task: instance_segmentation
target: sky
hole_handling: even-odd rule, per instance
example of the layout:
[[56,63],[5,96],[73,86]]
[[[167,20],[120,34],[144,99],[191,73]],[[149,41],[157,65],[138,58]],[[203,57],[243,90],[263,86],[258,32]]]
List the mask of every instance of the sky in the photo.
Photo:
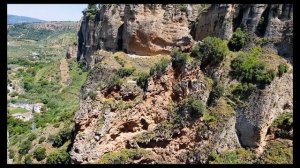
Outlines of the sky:
[[8,4],[7,6],[7,10],[8,14],[14,15],[31,17],[43,20],[50,21],[78,21],[80,20],[82,16],[82,12],[87,6],[87,4]]

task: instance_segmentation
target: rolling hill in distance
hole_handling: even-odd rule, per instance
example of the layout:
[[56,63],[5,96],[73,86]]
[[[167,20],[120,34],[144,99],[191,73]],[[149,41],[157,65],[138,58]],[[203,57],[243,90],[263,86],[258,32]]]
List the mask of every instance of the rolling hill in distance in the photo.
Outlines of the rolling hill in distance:
[[36,18],[28,17],[24,16],[10,15],[8,13],[7,18],[7,24],[12,24],[27,23],[31,23],[42,22],[46,22],[48,21],[38,19]]

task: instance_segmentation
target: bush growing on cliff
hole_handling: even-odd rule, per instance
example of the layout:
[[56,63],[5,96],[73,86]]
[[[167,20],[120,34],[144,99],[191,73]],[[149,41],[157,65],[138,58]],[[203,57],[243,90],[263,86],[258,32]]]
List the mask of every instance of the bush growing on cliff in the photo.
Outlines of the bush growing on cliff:
[[58,151],[56,152],[50,153],[47,158],[47,159],[46,163],[49,164],[66,164],[70,163],[70,159],[69,154],[65,151]]
[[221,40],[220,38],[212,37],[207,37],[205,38],[204,38],[202,43],[198,43],[197,45],[193,47],[192,51],[191,56],[201,60],[201,65],[202,67],[211,66],[216,66],[220,64],[228,53],[229,53],[229,51],[225,41]]
[[120,68],[119,70],[118,68],[117,75],[120,76],[122,78],[132,75],[135,70],[135,68]]
[[205,106],[202,101],[198,100],[197,99],[193,97],[190,97],[180,102],[176,110],[178,115],[180,116],[180,120],[187,121],[193,121],[199,118],[200,117],[202,117],[205,111]]
[[152,67],[151,66],[150,72],[150,76],[151,76],[155,75],[160,76],[164,74],[167,67],[169,63],[169,60],[165,58],[162,58],[161,60]]
[[224,92],[224,88],[220,83],[216,82],[215,82],[213,86],[213,90],[211,92],[209,96],[208,102],[207,102],[209,106],[213,104],[222,96]]
[[52,145],[54,147],[58,147],[62,146],[65,142],[71,139],[72,134],[72,130],[70,129],[65,129],[65,128],[61,130],[56,136],[52,137],[54,139],[49,139],[50,137],[50,135],[48,139],[53,142]]
[[233,77],[243,82],[248,83],[257,84],[260,88],[264,88],[267,85],[271,83],[275,76],[275,72],[272,70],[266,70],[265,66],[261,60],[259,59],[261,55],[261,48],[259,47],[254,47],[250,53],[240,53],[237,58],[236,58],[232,61],[230,66],[231,66],[232,71],[230,72]]
[[93,100],[95,100],[95,99],[97,95],[97,93],[93,91],[89,91],[91,92],[88,92],[88,96]]
[[142,90],[143,88],[144,93],[146,90],[147,92],[148,82],[149,75],[145,73],[140,73],[137,79],[137,84]]
[[239,83],[236,87],[232,92],[233,95],[242,100],[246,100],[252,93],[255,90],[256,86],[250,83]]
[[238,51],[243,47],[245,46],[248,41],[249,38],[247,32],[243,31],[241,28],[237,28],[235,32],[233,33],[232,37],[229,41],[228,46],[231,51]]
[[39,161],[40,161],[46,158],[46,149],[41,147],[38,147],[38,149],[37,147],[33,153],[34,158],[36,158],[38,162]]
[[118,62],[123,68],[125,64],[125,60],[117,56],[114,57],[117,62]]
[[180,52],[178,49],[174,49],[171,54],[171,58],[172,66],[175,71],[180,74],[182,72],[183,72],[187,62],[188,55],[185,53]]
[[121,78],[116,74],[112,75],[109,79],[107,86],[107,89],[110,90],[116,87],[118,87],[122,86],[123,82]]
[[288,71],[288,67],[287,64],[280,64],[278,67],[278,73],[277,73],[280,78],[284,73],[286,73]]

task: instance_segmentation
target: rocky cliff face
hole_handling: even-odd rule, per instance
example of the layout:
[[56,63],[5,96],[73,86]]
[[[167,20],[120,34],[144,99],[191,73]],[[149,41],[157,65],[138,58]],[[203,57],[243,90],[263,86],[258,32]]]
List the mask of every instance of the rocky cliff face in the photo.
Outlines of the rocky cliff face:
[[248,108],[245,108],[237,110],[237,121],[236,128],[242,145],[252,147],[259,147],[265,145],[265,138],[269,127],[274,119],[284,112],[292,112],[293,106],[293,74],[286,74],[280,78],[276,78],[272,83],[272,84],[265,89],[257,93],[252,95],[249,100]]
[[[150,143],[140,142],[137,137],[143,135],[143,133],[152,133],[162,122],[167,120],[171,112],[171,102],[184,98],[189,95],[194,95],[205,102],[207,101],[211,89],[211,85],[204,75],[199,69],[193,70],[186,69],[187,74],[180,80],[175,78],[173,69],[169,67],[164,75],[159,78],[152,77],[149,81],[147,92],[143,93],[141,89],[134,84],[126,84],[120,88],[116,88],[112,91],[104,90],[97,92],[96,102],[88,98],[80,103],[81,109],[75,116],[76,130],[77,130],[71,154],[74,163],[90,163],[97,162],[102,155],[108,152],[117,151],[124,149],[146,148],[153,154],[151,161],[163,163],[175,163],[180,162],[178,157],[180,153],[188,151],[186,148],[192,149],[195,144],[195,129],[200,125],[204,124],[200,121],[190,128],[183,130],[178,130],[180,134],[177,138],[172,139],[166,138],[162,138],[155,143],[153,143],[151,138],[149,139]],[[81,94],[83,95],[97,88],[97,83],[111,77],[115,69],[104,68],[94,68],[92,74],[86,83]],[[131,104],[130,108],[125,108],[120,107],[122,103]],[[181,86],[183,89],[179,91],[174,89],[175,84]],[[186,146],[184,150],[180,145]],[[175,156],[169,156],[175,152]],[[159,156],[165,156],[161,159]]]
[[288,57],[292,57],[293,53],[291,49],[292,47],[293,17],[293,5],[287,4],[283,5],[265,4],[250,4],[246,5],[230,4],[216,4],[202,11],[202,12],[197,19],[194,30],[193,35],[195,40],[198,41],[208,36],[216,36],[225,39],[230,39],[233,33],[237,27],[245,27],[249,34],[267,38],[272,42],[270,47],[276,49],[280,55]]
[[[208,5],[204,6],[190,5],[185,6],[175,5],[124,5],[105,5],[99,10],[94,20],[84,15],[78,35],[78,60],[83,55],[86,62],[93,67],[89,73],[89,77],[82,89],[81,94],[80,111],[75,114],[75,139],[70,153],[73,163],[98,163],[109,154],[117,155],[127,150],[147,151],[149,155],[133,157],[130,163],[207,163],[212,151],[222,152],[242,147],[249,147],[253,149],[262,148],[265,144],[267,131],[274,119],[284,112],[292,112],[293,102],[293,77],[290,72],[276,78],[269,86],[252,94],[247,101],[247,106],[234,109],[231,100],[223,94],[215,106],[209,107],[207,115],[184,127],[175,127],[173,122],[174,118],[174,105],[188,97],[195,97],[206,104],[213,88],[211,77],[216,81],[224,85],[225,89],[230,89],[230,85],[237,83],[229,75],[230,63],[234,57],[229,55],[219,66],[204,74],[199,66],[187,64],[182,75],[178,76],[170,64],[163,75],[150,77],[146,92],[139,88],[134,81],[126,81],[121,86],[108,87],[116,80],[114,76],[121,64],[116,63],[120,58],[98,54],[99,49],[115,52],[120,50],[131,54],[146,55],[169,54],[173,48],[178,47],[183,51],[187,52],[195,41],[201,40],[207,36],[215,36],[229,40],[237,27],[245,27],[251,35],[270,40],[268,47],[276,49],[284,56],[292,57],[292,51],[287,51],[292,45],[292,15],[293,5],[277,5],[255,4],[248,5],[228,4]],[[71,47],[69,53],[74,52]]]
[[103,5],[94,19],[92,19],[88,16],[83,16],[80,29],[78,33],[78,58],[82,55],[89,64],[93,64],[93,58],[92,53],[98,49],[102,49],[112,51],[124,51],[131,54],[146,55],[167,54],[176,46],[188,51],[192,45],[194,40],[197,41],[201,40],[207,36],[216,36],[225,39],[229,39],[237,27],[245,27],[250,34],[268,38],[270,41],[274,41],[270,47],[276,49],[281,56],[292,57],[292,53],[293,9],[293,5],[249,4],[250,5],[230,4],[198,5],[164,5],[158,4],[132,5],[130,4],[126,5],[122,4],[118,5]]
[[79,39],[79,46],[78,58],[82,55],[86,58],[88,63],[93,64],[91,53],[98,49],[102,49],[112,51],[118,51],[122,50],[132,54],[145,55],[168,54],[174,47],[179,46],[187,50],[192,46],[193,39],[191,38],[189,26],[190,22],[195,21],[198,14],[198,7],[191,5],[187,5],[183,7],[179,5],[162,5],[158,4],[154,5],[124,5],[104,5],[96,16],[96,20],[91,20],[86,16],[83,17],[80,30],[78,33]]

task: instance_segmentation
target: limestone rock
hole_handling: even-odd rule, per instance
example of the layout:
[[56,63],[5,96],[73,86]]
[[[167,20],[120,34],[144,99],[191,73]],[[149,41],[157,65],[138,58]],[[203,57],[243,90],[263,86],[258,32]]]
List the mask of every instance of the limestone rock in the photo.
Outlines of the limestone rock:
[[[245,108],[237,110],[237,118],[236,127],[240,141],[242,146],[257,147],[264,145],[267,131],[270,125],[275,118],[280,114],[284,112],[292,112],[293,100],[293,78],[292,74],[287,73],[280,78],[276,77],[269,87],[249,97],[249,108]],[[286,104],[291,105],[286,107]]]

